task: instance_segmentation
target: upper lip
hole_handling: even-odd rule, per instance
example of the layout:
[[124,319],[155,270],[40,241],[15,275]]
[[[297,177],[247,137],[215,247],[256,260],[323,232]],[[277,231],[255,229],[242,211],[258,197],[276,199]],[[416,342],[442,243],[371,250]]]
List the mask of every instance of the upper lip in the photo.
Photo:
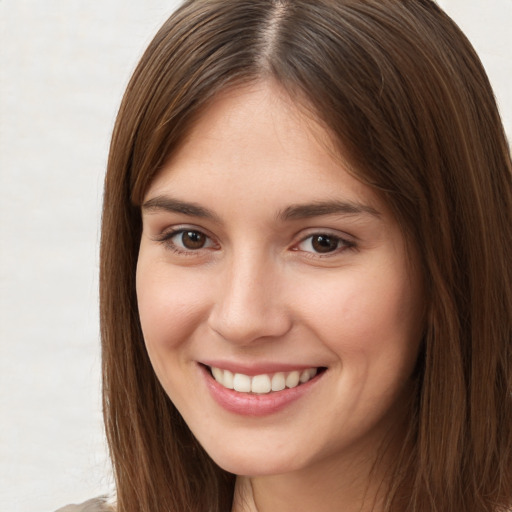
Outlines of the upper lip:
[[299,371],[311,368],[319,368],[319,366],[314,364],[301,364],[272,362],[256,362],[252,363],[244,362],[238,362],[219,360],[201,360],[200,364],[210,367],[214,367],[230,371],[235,374],[236,373],[252,376],[264,374],[271,374],[279,372],[284,372]]

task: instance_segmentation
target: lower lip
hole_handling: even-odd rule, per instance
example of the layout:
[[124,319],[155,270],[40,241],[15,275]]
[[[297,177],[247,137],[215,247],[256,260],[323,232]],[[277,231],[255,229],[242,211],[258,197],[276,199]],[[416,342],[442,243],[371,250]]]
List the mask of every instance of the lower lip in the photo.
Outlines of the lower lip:
[[276,413],[284,409],[302,397],[309,392],[323,375],[324,371],[309,381],[294,388],[289,388],[276,392],[271,392],[267,394],[257,394],[243,393],[228,389],[219,384],[212,376],[208,368],[201,365],[200,367],[206,382],[206,385],[214,400],[221,406],[228,411],[237,414],[247,416],[263,416]]

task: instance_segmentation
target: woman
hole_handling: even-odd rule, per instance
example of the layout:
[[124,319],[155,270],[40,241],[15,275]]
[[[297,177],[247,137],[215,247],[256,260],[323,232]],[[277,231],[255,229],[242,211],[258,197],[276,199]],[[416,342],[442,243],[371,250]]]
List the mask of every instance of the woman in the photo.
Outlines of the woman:
[[101,305],[105,421],[117,486],[116,511],[266,511],[270,510],[361,511],[503,511],[512,508],[512,405],[511,401],[512,279],[512,183],[510,156],[488,80],[473,49],[454,23],[429,0],[190,0],[163,25],[140,62],[127,89],[114,130],[105,187],[101,257]]

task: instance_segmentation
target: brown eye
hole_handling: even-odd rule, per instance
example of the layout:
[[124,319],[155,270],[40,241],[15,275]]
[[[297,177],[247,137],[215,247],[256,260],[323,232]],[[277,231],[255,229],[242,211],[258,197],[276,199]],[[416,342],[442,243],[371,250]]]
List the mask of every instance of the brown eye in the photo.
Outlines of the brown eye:
[[326,253],[331,252],[337,249],[340,242],[339,238],[331,236],[325,235],[316,235],[311,237],[311,246],[314,251],[318,253]]
[[185,248],[191,250],[195,250],[203,248],[205,246],[207,239],[206,235],[198,231],[183,231],[181,234],[181,245]]
[[178,228],[176,230],[162,234],[162,236],[157,238],[156,241],[161,242],[167,250],[169,249],[178,254],[183,255],[189,255],[189,256],[202,254],[202,250],[218,249],[217,245],[210,237],[200,230],[185,228]]
[[332,253],[336,254],[342,251],[355,247],[354,243],[350,241],[333,234],[325,233],[317,233],[309,236],[303,239],[296,247],[296,249],[314,255],[320,255]]

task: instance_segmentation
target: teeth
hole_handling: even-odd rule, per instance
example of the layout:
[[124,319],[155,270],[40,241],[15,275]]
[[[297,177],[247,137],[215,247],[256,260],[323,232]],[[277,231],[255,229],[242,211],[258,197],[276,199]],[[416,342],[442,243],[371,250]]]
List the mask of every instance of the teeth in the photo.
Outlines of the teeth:
[[221,382],[223,378],[224,371],[219,368],[213,367],[212,366],[211,370],[214,377],[217,382]]
[[263,374],[265,375],[257,375],[252,378],[251,391],[254,393],[261,393],[259,394],[269,393],[271,390],[271,381],[269,375]]
[[300,376],[299,372],[297,371],[293,371],[287,374],[285,381],[286,383],[286,387],[291,388],[295,387],[299,384]]
[[233,386],[235,390],[235,391],[244,392],[250,392],[251,390],[251,379],[249,376],[242,374],[238,373],[234,375],[233,382]]
[[234,377],[233,373],[228,370],[220,370],[220,372],[223,372],[223,381],[219,379],[219,382],[223,383],[224,387],[228,389],[234,389]]
[[274,374],[262,374],[251,377],[247,375],[239,373],[234,374],[228,370],[224,370],[216,367],[211,367],[212,374],[215,380],[225,388],[245,393],[266,394],[272,392],[280,391],[286,388],[293,388],[305,383],[314,377],[317,373],[317,368],[311,368],[300,371],[297,370],[289,372],[278,372]]
[[317,374],[317,368],[312,368],[305,370],[301,373],[300,378],[300,383],[304,383],[308,381],[312,378]]
[[284,373],[283,372],[279,372],[277,373],[272,376],[271,387],[272,391],[280,391],[286,388],[286,378]]

